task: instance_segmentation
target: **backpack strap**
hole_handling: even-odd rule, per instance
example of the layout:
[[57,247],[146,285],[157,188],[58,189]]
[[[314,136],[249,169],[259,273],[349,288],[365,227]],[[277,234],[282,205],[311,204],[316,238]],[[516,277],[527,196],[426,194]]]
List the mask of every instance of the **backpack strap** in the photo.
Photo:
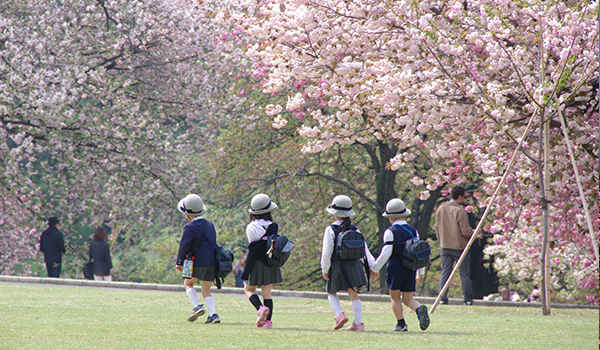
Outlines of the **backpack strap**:
[[265,240],[269,237],[273,235],[278,233],[278,225],[276,222],[272,222],[272,223],[265,227],[266,226],[262,226],[265,228],[265,234],[260,238]]
[[405,227],[403,226],[405,225],[397,225],[395,226],[400,226],[402,228],[406,231],[410,233],[411,235],[411,237],[415,237],[415,235],[409,230]]

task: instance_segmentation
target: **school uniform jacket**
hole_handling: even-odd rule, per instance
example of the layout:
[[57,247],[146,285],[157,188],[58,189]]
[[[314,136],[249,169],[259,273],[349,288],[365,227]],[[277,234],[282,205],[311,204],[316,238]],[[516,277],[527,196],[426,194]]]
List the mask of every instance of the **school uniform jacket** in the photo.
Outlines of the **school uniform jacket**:
[[184,226],[183,233],[180,242],[176,265],[178,266],[182,266],[187,254],[190,253],[190,255],[194,257],[194,267],[207,266],[214,266],[216,258],[216,248],[213,244],[206,236],[210,237],[216,244],[216,234],[214,226],[211,222],[201,217],[197,217]]

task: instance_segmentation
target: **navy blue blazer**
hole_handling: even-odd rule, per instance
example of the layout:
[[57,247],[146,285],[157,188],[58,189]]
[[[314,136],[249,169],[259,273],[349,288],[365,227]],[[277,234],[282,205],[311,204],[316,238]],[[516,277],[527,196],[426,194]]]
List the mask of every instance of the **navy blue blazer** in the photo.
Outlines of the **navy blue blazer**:
[[207,266],[214,266],[216,258],[216,247],[207,237],[211,237],[216,244],[216,232],[213,224],[209,221],[203,218],[187,223],[184,227],[182,236],[179,245],[179,250],[176,263],[177,266],[182,266],[187,254],[194,257],[194,267]]

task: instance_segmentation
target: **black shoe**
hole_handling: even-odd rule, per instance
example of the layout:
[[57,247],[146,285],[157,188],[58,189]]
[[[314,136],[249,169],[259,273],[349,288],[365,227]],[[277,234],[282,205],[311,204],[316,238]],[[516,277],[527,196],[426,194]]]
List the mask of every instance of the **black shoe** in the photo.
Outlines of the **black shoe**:
[[430,324],[430,320],[428,314],[428,310],[426,306],[424,305],[420,305],[417,309],[417,314],[421,330],[426,330]]
[[449,301],[447,300],[443,300],[438,304],[444,305],[448,305],[449,303]]
[[463,305],[468,306],[474,305],[473,304],[473,302],[471,301],[467,301],[463,303]]

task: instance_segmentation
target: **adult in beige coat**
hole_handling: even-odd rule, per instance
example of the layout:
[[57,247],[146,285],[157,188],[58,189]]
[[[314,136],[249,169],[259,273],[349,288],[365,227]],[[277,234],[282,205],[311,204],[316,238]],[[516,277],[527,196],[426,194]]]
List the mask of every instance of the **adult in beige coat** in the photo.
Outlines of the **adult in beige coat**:
[[[468,215],[466,211],[462,206],[465,201],[465,188],[458,186],[452,189],[451,194],[452,200],[440,206],[435,213],[435,219],[436,235],[441,248],[440,254],[442,261],[442,274],[440,280],[440,291],[446,283],[452,271],[454,263],[458,261],[469,240],[473,233],[473,229],[469,225]],[[468,252],[459,269],[461,284],[464,300],[464,305],[472,305],[473,299],[471,288],[470,271],[470,252]],[[447,289],[441,300],[441,304],[448,304]]]

